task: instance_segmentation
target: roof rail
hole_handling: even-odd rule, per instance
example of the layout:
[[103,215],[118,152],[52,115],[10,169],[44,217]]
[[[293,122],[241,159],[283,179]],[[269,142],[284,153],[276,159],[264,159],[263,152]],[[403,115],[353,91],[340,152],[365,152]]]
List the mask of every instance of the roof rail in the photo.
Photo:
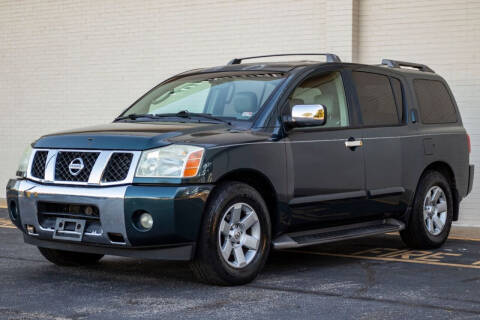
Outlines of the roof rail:
[[415,68],[419,70],[419,71],[436,73],[433,70],[427,66],[423,64],[414,63],[388,59],[382,59],[382,65],[385,65],[392,68],[401,68],[402,66],[407,67]]
[[340,58],[337,55],[329,53],[294,53],[290,54],[275,54],[267,55],[255,56],[239,58],[235,58],[228,62],[227,65],[231,65],[240,64],[244,60],[251,59],[268,57],[287,56],[298,56],[305,55],[303,56],[312,55],[317,55],[326,56],[326,61],[329,62],[341,62]]

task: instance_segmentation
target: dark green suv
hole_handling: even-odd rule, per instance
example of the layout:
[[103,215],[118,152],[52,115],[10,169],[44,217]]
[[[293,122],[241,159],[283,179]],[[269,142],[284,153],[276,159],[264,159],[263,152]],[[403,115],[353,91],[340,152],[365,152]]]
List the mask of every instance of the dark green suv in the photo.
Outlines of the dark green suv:
[[97,262],[104,254],[143,258],[192,261],[194,273],[205,282],[226,285],[242,284],[253,280],[262,268],[271,249],[285,249],[397,231],[408,246],[416,248],[434,248],[442,245],[448,236],[452,222],[458,219],[460,202],[471,190],[474,170],[469,163],[470,143],[455,102],[446,82],[425,65],[387,60],[376,66],[344,63],[334,54],[318,54],[326,56],[326,62],[307,61],[243,64],[243,60],[262,57],[235,59],[225,66],[188,71],[168,79],[148,92],[111,123],[43,136],[27,148],[15,178],[7,184],[7,201],[11,220],[24,234],[25,242],[36,245],[47,259],[59,265],[79,265]]

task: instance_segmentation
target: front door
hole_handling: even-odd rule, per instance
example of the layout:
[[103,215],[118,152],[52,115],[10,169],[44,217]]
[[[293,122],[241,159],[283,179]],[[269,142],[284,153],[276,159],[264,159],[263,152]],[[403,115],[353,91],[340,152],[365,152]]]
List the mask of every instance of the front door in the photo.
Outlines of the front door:
[[361,217],[364,211],[363,207],[366,202],[364,154],[361,139],[363,130],[351,128],[352,110],[349,106],[341,71],[334,71],[319,74],[309,77],[298,85],[291,94],[289,100],[289,109],[295,105],[303,104],[308,105],[320,104],[326,107],[326,124],[317,127],[295,128],[290,130],[285,141],[287,154],[287,173],[289,177],[289,190],[293,197],[289,203],[292,214],[291,224],[296,227],[307,226],[311,228],[313,224],[329,225],[325,222],[344,223]]

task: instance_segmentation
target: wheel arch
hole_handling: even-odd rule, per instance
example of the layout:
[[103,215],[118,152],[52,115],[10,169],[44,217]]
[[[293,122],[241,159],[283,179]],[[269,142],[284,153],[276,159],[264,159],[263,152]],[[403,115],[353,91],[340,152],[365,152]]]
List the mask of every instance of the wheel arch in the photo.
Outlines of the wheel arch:
[[261,172],[257,170],[244,168],[245,169],[236,169],[226,173],[219,178],[215,183],[215,185],[219,185],[224,182],[229,181],[233,181],[242,182],[254,188],[258,192],[259,192],[266,204],[268,209],[272,227],[272,234],[273,236],[278,222],[278,199],[276,190],[269,178]]
[[427,165],[422,172],[419,179],[418,178],[417,187],[424,175],[429,171],[436,171],[442,174],[449,182],[451,189],[454,203],[453,204],[454,211],[453,214],[453,221],[457,221],[459,216],[459,202],[460,204],[459,194],[456,185],[456,181],[454,172],[449,164],[443,161],[436,161]]

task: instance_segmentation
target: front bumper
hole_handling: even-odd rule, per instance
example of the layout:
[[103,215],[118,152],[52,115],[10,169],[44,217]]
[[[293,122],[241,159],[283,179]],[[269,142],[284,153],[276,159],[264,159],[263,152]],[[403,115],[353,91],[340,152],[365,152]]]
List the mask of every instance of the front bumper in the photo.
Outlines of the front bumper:
[[[40,184],[29,180],[10,180],[7,186],[7,201],[9,214],[12,221],[24,234],[25,242],[39,246],[64,250],[166,260],[191,260],[200,226],[204,207],[212,185],[150,186],[129,185],[106,187],[84,187]],[[69,212],[44,212],[39,209],[39,203],[81,206],[92,206],[98,208],[98,216],[96,220],[89,217],[76,216],[77,219],[85,219],[86,223],[81,241],[60,240],[54,237],[56,230],[55,219],[68,217]],[[141,230],[135,225],[134,220],[138,212],[148,211],[153,217],[154,222],[150,231]]]

